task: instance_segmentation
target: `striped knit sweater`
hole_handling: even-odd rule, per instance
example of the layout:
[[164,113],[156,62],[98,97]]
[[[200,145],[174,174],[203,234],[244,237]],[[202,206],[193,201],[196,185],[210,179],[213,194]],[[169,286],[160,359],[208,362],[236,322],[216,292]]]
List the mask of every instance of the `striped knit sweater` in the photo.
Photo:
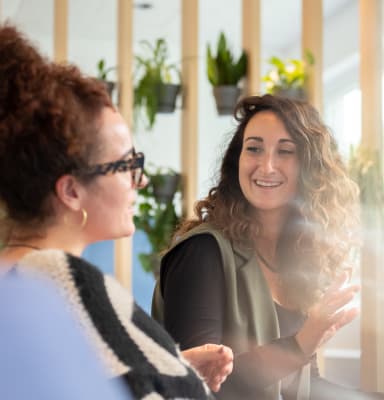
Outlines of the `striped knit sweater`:
[[137,399],[153,400],[164,399],[205,399],[212,398],[207,387],[183,358],[175,344],[168,334],[138,306],[134,302],[130,294],[112,277],[101,273],[97,268],[80,258],[67,254],[60,250],[41,250],[30,252],[19,261],[17,269],[22,273],[38,272],[51,280],[65,299],[92,345],[96,350],[110,377],[122,377]]

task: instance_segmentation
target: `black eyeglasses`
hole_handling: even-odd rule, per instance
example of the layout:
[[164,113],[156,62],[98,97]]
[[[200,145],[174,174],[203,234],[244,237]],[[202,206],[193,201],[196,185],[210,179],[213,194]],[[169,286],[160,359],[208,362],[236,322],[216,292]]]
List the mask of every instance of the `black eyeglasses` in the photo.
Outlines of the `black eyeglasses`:
[[122,159],[112,162],[98,164],[84,168],[75,172],[79,175],[90,177],[104,175],[111,175],[117,173],[130,171],[132,178],[132,182],[135,187],[141,187],[143,179],[144,163],[145,156],[141,151],[137,153],[133,152],[132,157],[126,160]]

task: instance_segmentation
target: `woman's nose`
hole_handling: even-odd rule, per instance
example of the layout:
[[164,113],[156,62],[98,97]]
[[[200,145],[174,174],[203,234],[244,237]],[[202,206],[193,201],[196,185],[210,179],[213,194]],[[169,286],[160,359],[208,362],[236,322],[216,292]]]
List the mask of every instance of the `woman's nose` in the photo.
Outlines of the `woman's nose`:
[[275,169],[275,162],[274,155],[271,153],[266,152],[261,156],[260,163],[260,167],[261,167],[263,172],[266,173],[270,173],[274,171]]

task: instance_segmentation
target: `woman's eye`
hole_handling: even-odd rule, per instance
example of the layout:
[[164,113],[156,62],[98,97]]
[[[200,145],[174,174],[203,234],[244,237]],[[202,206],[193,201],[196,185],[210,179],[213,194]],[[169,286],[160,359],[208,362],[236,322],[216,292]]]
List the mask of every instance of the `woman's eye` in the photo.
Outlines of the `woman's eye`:
[[291,149],[281,149],[280,148],[279,153],[285,155],[295,154],[295,150]]
[[118,172],[127,172],[128,170],[129,169],[127,164],[123,164],[118,167]]
[[133,168],[132,167],[134,162],[134,160],[132,159],[128,159],[126,160],[122,160],[119,164],[116,169],[117,172],[126,172]]
[[254,153],[259,153],[263,151],[263,148],[259,146],[248,146],[246,147],[246,151],[248,151]]

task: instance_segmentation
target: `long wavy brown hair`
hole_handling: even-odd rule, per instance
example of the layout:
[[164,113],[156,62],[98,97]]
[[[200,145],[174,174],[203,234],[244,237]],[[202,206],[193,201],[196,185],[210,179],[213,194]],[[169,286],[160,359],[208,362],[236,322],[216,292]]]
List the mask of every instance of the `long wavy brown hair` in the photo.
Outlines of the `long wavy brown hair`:
[[296,144],[300,166],[298,192],[295,201],[292,205],[290,214],[280,235],[277,248],[277,263],[288,303],[304,312],[311,306],[336,275],[345,267],[349,267],[351,251],[357,243],[359,218],[357,185],[350,179],[337,149],[336,143],[329,130],[324,124],[315,108],[307,102],[269,95],[247,97],[238,103],[234,113],[238,126],[224,155],[217,185],[210,190],[207,197],[196,203],[195,208],[196,217],[185,221],[176,232],[175,238],[206,221],[220,231],[229,239],[248,247],[253,246],[255,234],[263,229],[253,215],[251,206],[242,193],[239,182],[239,159],[242,149],[244,130],[251,118],[259,112],[268,110],[274,113],[282,122]]

